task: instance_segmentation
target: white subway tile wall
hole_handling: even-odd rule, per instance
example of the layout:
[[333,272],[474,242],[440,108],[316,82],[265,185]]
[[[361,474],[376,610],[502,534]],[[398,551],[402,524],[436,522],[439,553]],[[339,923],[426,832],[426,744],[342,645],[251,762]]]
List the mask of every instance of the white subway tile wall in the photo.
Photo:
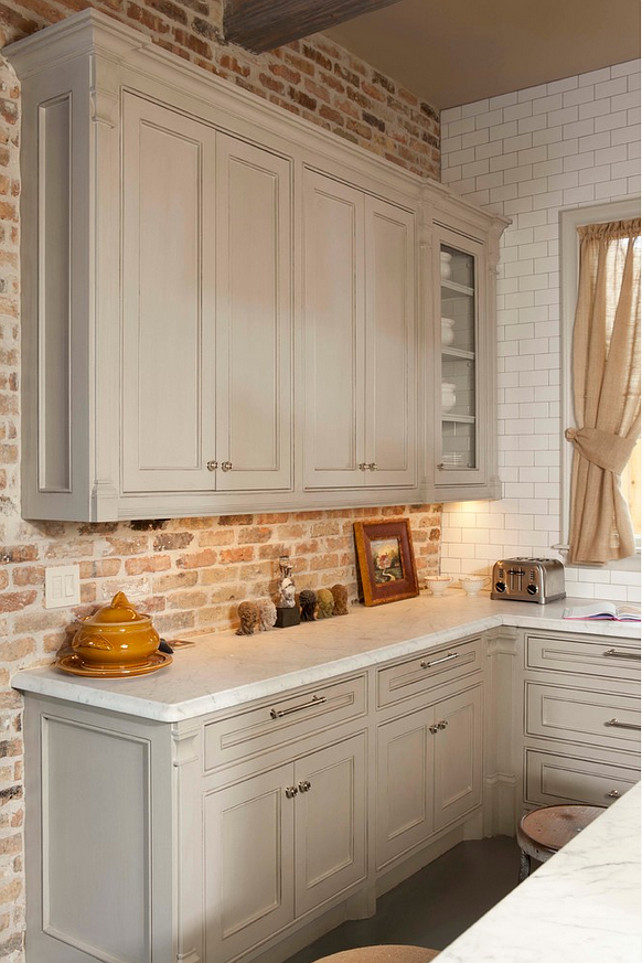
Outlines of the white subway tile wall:
[[[559,210],[637,195],[640,191],[640,61],[634,61],[442,111],[442,181],[470,200],[513,219],[503,238],[498,280],[498,420],[500,476],[504,486],[504,499],[494,502],[445,504],[442,519],[442,571],[449,573],[487,573],[495,559],[519,555],[556,555],[551,546],[560,542],[560,444],[564,426],[560,420],[560,330],[558,236]],[[640,572],[603,567],[567,567],[567,593],[579,597],[640,602]]]

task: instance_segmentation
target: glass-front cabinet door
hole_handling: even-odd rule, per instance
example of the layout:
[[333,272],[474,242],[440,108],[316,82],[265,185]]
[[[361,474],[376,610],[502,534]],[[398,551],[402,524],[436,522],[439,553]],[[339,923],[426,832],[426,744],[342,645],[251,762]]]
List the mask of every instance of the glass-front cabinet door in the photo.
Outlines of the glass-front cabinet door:
[[437,492],[446,496],[448,489],[453,489],[452,498],[467,497],[467,490],[487,483],[487,452],[485,442],[488,436],[490,415],[487,400],[494,389],[483,325],[485,301],[485,257],[482,243],[441,227],[436,233],[433,254],[434,327],[433,356],[435,360],[434,402],[434,481]]

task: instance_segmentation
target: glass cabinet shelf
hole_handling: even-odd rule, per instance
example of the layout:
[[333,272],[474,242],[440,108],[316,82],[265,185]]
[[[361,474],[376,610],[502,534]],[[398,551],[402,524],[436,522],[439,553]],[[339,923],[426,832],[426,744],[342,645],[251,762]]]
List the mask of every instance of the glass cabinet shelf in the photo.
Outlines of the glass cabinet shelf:
[[452,472],[478,470],[477,401],[477,267],[475,254],[442,241],[439,248],[440,281],[441,341],[440,350],[441,400],[439,449],[436,453],[439,470]]

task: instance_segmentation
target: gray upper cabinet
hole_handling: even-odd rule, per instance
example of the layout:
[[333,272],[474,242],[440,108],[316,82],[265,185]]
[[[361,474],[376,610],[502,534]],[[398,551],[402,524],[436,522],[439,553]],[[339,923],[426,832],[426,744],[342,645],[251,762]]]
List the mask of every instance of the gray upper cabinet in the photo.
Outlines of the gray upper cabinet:
[[417,363],[415,291],[415,214],[316,172],[306,171],[304,182],[304,344],[306,384],[306,412],[304,440],[304,476],[306,489],[417,487]]
[[[446,191],[163,52],[137,32],[89,9],[4,49],[22,82],[23,266],[23,513],[24,517],[90,521],[383,504],[495,494],[493,301],[497,240],[506,221],[480,211]],[[471,323],[476,341],[466,357],[441,352],[436,340],[447,297],[439,283],[438,230],[454,232],[443,243],[475,261]],[[462,360],[474,363],[470,395],[475,413],[447,421],[438,416],[442,381],[467,376]],[[450,465],[465,437],[475,465]]]

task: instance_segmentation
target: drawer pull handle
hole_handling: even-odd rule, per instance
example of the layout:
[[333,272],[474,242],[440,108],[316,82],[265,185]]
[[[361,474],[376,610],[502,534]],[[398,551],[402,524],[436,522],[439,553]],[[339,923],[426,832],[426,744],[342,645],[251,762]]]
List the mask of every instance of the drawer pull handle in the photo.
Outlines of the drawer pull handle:
[[630,659],[640,661],[642,657],[640,653],[634,652],[620,651],[613,648],[604,652],[603,655],[605,657],[612,657]]
[[459,657],[459,653],[450,653],[444,657],[431,662],[429,661],[422,661],[419,666],[423,669],[430,668],[439,664],[454,660]]
[[620,793],[617,789],[613,789],[607,793],[606,796],[608,798],[620,798]]
[[641,731],[642,727],[638,724],[633,724],[621,722],[616,718],[613,718],[604,724],[609,727],[614,727],[628,730]]
[[270,717],[273,719],[279,719],[288,715],[322,704],[326,702],[326,697],[314,695],[309,702],[296,706],[280,710],[274,708],[270,710]]

